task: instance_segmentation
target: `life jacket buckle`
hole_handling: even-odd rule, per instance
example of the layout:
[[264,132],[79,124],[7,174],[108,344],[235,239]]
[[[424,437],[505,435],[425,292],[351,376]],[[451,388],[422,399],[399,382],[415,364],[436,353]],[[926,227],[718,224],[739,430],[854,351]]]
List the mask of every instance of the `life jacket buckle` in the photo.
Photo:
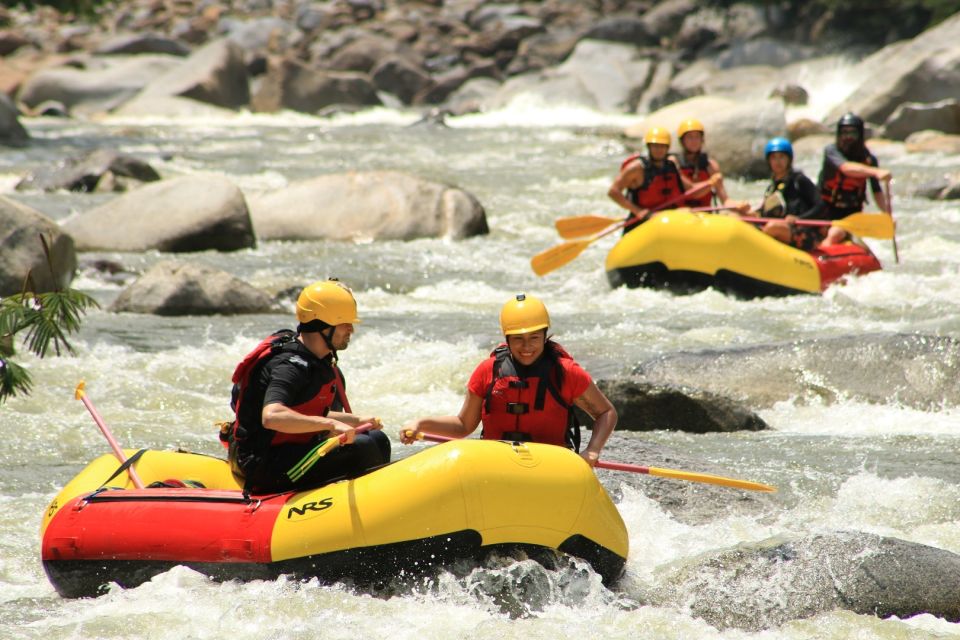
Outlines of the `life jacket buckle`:
[[529,387],[529,382],[526,380],[522,380],[519,379],[515,380],[509,380],[508,383],[509,388],[516,389],[525,389]]
[[506,413],[513,415],[521,415],[525,414],[529,412],[529,403],[513,402],[508,402],[506,405]]

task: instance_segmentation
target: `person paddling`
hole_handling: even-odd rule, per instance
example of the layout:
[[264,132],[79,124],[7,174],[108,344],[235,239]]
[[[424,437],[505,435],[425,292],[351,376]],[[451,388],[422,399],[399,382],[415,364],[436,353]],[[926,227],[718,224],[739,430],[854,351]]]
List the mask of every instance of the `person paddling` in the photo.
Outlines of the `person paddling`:
[[688,189],[694,184],[716,176],[712,189],[704,191],[685,200],[688,207],[706,207],[719,203],[732,209],[744,212],[749,211],[749,203],[734,201],[729,198],[724,186],[719,164],[704,151],[705,131],[703,124],[698,119],[688,118],[681,122],[678,129],[678,136],[682,149],[678,159],[679,170],[684,181],[683,188]]
[[782,137],[775,137],[768,141],[764,151],[766,160],[771,172],[771,181],[764,194],[764,201],[759,213],[764,217],[777,219],[766,223],[762,231],[782,242],[810,252],[822,238],[818,227],[795,227],[797,219],[815,219],[820,217],[822,205],[816,185],[801,171],[793,167],[794,152],[790,141]]
[[[678,198],[684,194],[684,182],[674,158],[668,154],[671,141],[670,133],[662,127],[654,126],[646,131],[644,139],[648,152],[647,156],[636,154],[629,157],[622,163],[619,173],[608,190],[608,196],[616,203],[629,212],[628,218],[637,218],[624,226],[624,234],[646,221],[652,211],[667,202]],[[709,193],[709,187],[704,187],[704,192]]]
[[[889,213],[889,205],[879,182],[883,182],[888,186],[892,176],[891,171],[880,169],[877,159],[866,147],[864,120],[852,113],[847,113],[838,120],[836,130],[836,142],[826,147],[818,182],[821,198],[825,206],[823,213],[826,219],[837,220],[862,211],[865,202],[868,181],[878,208]],[[841,243],[847,239],[847,232],[837,227],[830,227],[822,244],[828,246]]]
[[[245,479],[244,489],[251,493],[276,492],[316,487],[341,477],[355,477],[390,461],[390,440],[382,433],[379,418],[358,416],[351,412],[345,391],[345,381],[337,365],[337,353],[347,348],[359,318],[353,293],[335,279],[313,283],[302,290],[297,301],[297,331],[284,330],[267,337],[235,368],[232,404],[237,419],[220,434],[228,446],[228,456],[234,473]],[[321,447],[332,437],[342,437],[345,444],[323,455]],[[358,435],[355,427],[370,422],[373,430]]]
[[468,382],[466,395],[458,416],[419,417],[404,425],[400,432],[401,441],[407,445],[415,441],[419,432],[462,439],[472,433],[482,421],[483,439],[539,442],[567,447],[579,452],[580,432],[572,407],[578,406],[594,419],[589,443],[580,456],[592,466],[596,466],[601,451],[617,422],[616,410],[585,370],[557,343],[548,334],[550,323],[548,310],[541,300],[531,295],[519,294],[505,304],[500,312],[500,322],[505,341],[477,366]]

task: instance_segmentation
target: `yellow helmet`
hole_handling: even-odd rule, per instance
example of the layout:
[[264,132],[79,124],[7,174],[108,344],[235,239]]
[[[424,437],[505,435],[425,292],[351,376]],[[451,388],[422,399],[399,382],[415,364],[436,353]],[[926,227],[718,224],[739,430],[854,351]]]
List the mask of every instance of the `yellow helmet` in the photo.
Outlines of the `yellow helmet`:
[[670,145],[671,141],[671,137],[669,132],[664,127],[654,126],[647,130],[644,139],[645,144],[659,144]]
[[523,294],[518,294],[504,305],[500,314],[500,322],[502,330],[505,336],[527,333],[542,329],[548,328],[550,323],[548,312],[543,302],[536,297]]
[[686,133],[693,131],[704,133],[705,131],[702,123],[698,119],[689,118],[681,122],[678,129],[678,138],[682,138]]
[[357,316],[357,305],[351,290],[343,284],[335,280],[317,281],[304,288],[297,299],[297,318],[300,323],[307,323],[317,319],[332,326],[344,323],[356,323],[361,322]]

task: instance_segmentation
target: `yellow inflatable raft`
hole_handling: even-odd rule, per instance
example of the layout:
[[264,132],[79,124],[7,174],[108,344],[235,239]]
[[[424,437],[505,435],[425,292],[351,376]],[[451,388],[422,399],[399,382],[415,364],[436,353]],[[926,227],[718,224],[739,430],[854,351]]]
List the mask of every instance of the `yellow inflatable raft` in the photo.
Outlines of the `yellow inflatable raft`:
[[607,255],[605,269],[611,286],[666,288],[679,292],[694,292],[710,287],[745,298],[821,292],[831,284],[848,275],[869,273],[882,267],[868,248],[855,244],[845,244],[806,252],[773,239],[752,225],[733,216],[682,210],[663,211],[623,236]]
[[114,457],[106,454],[90,463],[51,502],[42,521],[42,561],[51,583],[66,597],[94,595],[109,581],[131,588],[176,565],[186,565],[219,579],[271,579],[281,574],[332,580],[347,577],[361,580],[414,571],[502,547],[532,547],[568,553],[586,559],[608,583],[621,574],[628,551],[627,533],[620,515],[588,465],[573,452],[557,446],[466,439],[434,446],[358,478],[334,483],[310,491],[245,497],[224,460],[199,454],[169,451],[125,452],[136,457],[135,469],[147,489],[134,488]]

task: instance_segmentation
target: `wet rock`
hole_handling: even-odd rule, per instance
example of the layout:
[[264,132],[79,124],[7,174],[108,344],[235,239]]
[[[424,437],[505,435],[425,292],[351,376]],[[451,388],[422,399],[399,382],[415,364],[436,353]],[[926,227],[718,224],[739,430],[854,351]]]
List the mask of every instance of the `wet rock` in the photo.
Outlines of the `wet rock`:
[[699,4],[694,0],[666,0],[660,2],[656,2],[652,8],[644,13],[642,18],[646,25],[649,33],[662,37],[676,33],[682,26],[687,16],[699,9]]
[[226,315],[268,313],[279,311],[269,295],[223,271],[206,265],[173,261],[164,261],[155,265],[122,292],[111,306],[111,311],[151,314],[165,316],[198,315]]
[[638,46],[655,46],[659,44],[659,39],[658,35],[649,31],[648,22],[636,16],[613,15],[603,18],[588,29],[583,38],[601,40],[626,43]]
[[233,183],[221,177],[196,175],[166,180],[137,189],[66,221],[62,227],[73,235],[79,250],[145,251],[150,249],[173,252],[212,250],[228,251],[256,246],[248,209],[242,193]]
[[551,31],[534,34],[522,40],[519,45],[515,55],[506,69],[507,75],[517,75],[554,66],[560,63],[568,57],[575,47],[577,42],[580,38],[577,32],[571,30]]
[[[700,525],[736,515],[757,516],[776,510],[777,501],[776,494],[739,489],[720,485],[679,480],[644,474],[601,469],[596,469],[598,478],[610,494],[619,501],[624,487],[631,487],[641,492],[679,522],[694,525]],[[604,449],[602,459],[615,462],[756,481],[763,481],[754,470],[747,468],[732,469],[709,463],[673,449],[641,440],[637,434],[620,431],[618,427]],[[589,431],[583,434],[585,442]]]
[[15,52],[21,48],[30,45],[31,41],[21,33],[12,30],[4,29],[0,29],[0,56],[7,56]]
[[371,79],[378,90],[393,94],[406,104],[410,104],[418,93],[429,90],[436,82],[419,67],[406,58],[394,54],[379,62],[371,71]]
[[72,113],[89,114],[111,111],[134,96],[154,77],[178,66],[182,59],[172,56],[150,55],[128,56],[104,56],[82,60],[83,67],[64,66],[42,69],[33,74],[25,81],[18,94],[18,100],[29,108],[34,108],[43,103],[52,100],[61,103]]
[[720,69],[730,69],[737,67],[771,66],[776,68],[780,68],[812,57],[815,52],[815,48],[791,43],[778,39],[760,37],[736,41],[725,51],[716,57],[715,62]]
[[16,190],[31,190],[54,191],[61,189],[72,191],[85,192],[104,191],[101,180],[108,173],[115,177],[122,177],[144,182],[160,181],[160,175],[147,163],[132,156],[107,149],[98,149],[82,157],[66,159],[57,166],[40,168],[24,178],[16,186]]
[[949,134],[960,134],[960,102],[956,98],[951,98],[927,104],[911,102],[900,105],[885,122],[882,131],[883,137],[898,140],[905,140],[910,134],[926,130],[934,130]]
[[908,102],[931,103],[960,96],[960,13],[956,13],[937,25],[908,40],[904,40],[887,46],[858,63],[848,75],[850,82],[850,97],[832,111],[825,120],[835,122],[845,111],[853,111],[869,122],[883,122],[902,104]]
[[[34,293],[39,293],[66,288],[72,280],[77,267],[77,259],[73,239],[61,230],[56,223],[35,209],[8,198],[0,196],[0,258],[0,297],[20,292],[29,273]],[[43,249],[41,233],[46,239],[54,272],[52,273]]]
[[398,52],[397,43],[386,38],[375,34],[361,34],[338,49],[327,59],[318,59],[317,64],[322,68],[337,71],[355,71],[368,73],[382,60]]
[[866,615],[907,617],[927,613],[955,622],[960,620],[960,556],[945,550],[899,539],[852,531],[817,534],[791,541],[773,540],[758,545],[746,545],[696,561],[674,571],[667,579],[669,586],[651,595],[651,605],[690,607],[690,613],[721,629],[732,628],[754,631],[778,627],[792,620],[808,618],[836,609],[843,609]]
[[307,113],[316,113],[328,107],[341,105],[352,106],[370,106],[382,104],[371,81],[366,74],[351,72],[318,71],[292,59],[272,59],[268,65],[268,71],[252,101],[252,108],[256,111],[271,112],[283,109],[290,109]]
[[29,135],[22,125],[19,120],[19,111],[10,99],[4,94],[0,92],[0,145],[15,147],[21,147],[26,145],[29,140]]
[[771,98],[781,98],[785,104],[792,105],[806,105],[809,99],[809,94],[802,86],[794,84],[786,84],[777,87],[770,95]]
[[372,171],[325,175],[292,184],[283,189],[249,198],[251,214],[257,234],[260,238],[293,240],[314,239],[361,240],[401,239],[406,240],[423,237],[447,237],[457,239],[488,233],[484,209],[474,196],[460,189],[399,172],[385,171]]
[[960,406],[960,340],[952,337],[909,334],[877,334],[858,336],[854,339],[843,337],[669,355],[637,365],[633,376],[649,383],[686,385],[749,402],[752,408],[771,407],[774,403],[794,398],[831,404],[843,398],[845,402],[856,400],[881,404],[896,403],[923,410],[932,410]]
[[829,135],[830,129],[821,123],[807,118],[803,118],[789,122],[787,126],[788,138],[794,141],[813,135]]
[[[768,425],[758,416],[740,403],[729,398],[689,387],[652,384],[637,380],[598,380],[597,385],[615,407],[619,417],[617,429],[633,431],[676,430],[694,433],[725,432],[744,430],[753,431],[767,429]],[[590,419],[577,408],[581,424],[590,424]]]
[[546,104],[577,104],[604,111],[618,111],[631,110],[635,105],[631,102],[647,84],[652,68],[650,59],[639,54],[635,47],[618,43],[582,39],[576,46],[572,54],[558,67],[514,77],[507,81],[487,103],[487,107],[498,108],[505,106],[519,95],[532,94],[538,95]]
[[911,153],[940,153],[948,155],[955,155],[960,154],[960,135],[950,135],[937,131],[921,131],[909,135],[906,139],[906,150]]
[[139,98],[168,97],[182,97],[225,108],[234,109],[247,106],[250,101],[250,95],[243,50],[231,40],[220,39],[203,46],[173,68],[150,82],[142,91]]

